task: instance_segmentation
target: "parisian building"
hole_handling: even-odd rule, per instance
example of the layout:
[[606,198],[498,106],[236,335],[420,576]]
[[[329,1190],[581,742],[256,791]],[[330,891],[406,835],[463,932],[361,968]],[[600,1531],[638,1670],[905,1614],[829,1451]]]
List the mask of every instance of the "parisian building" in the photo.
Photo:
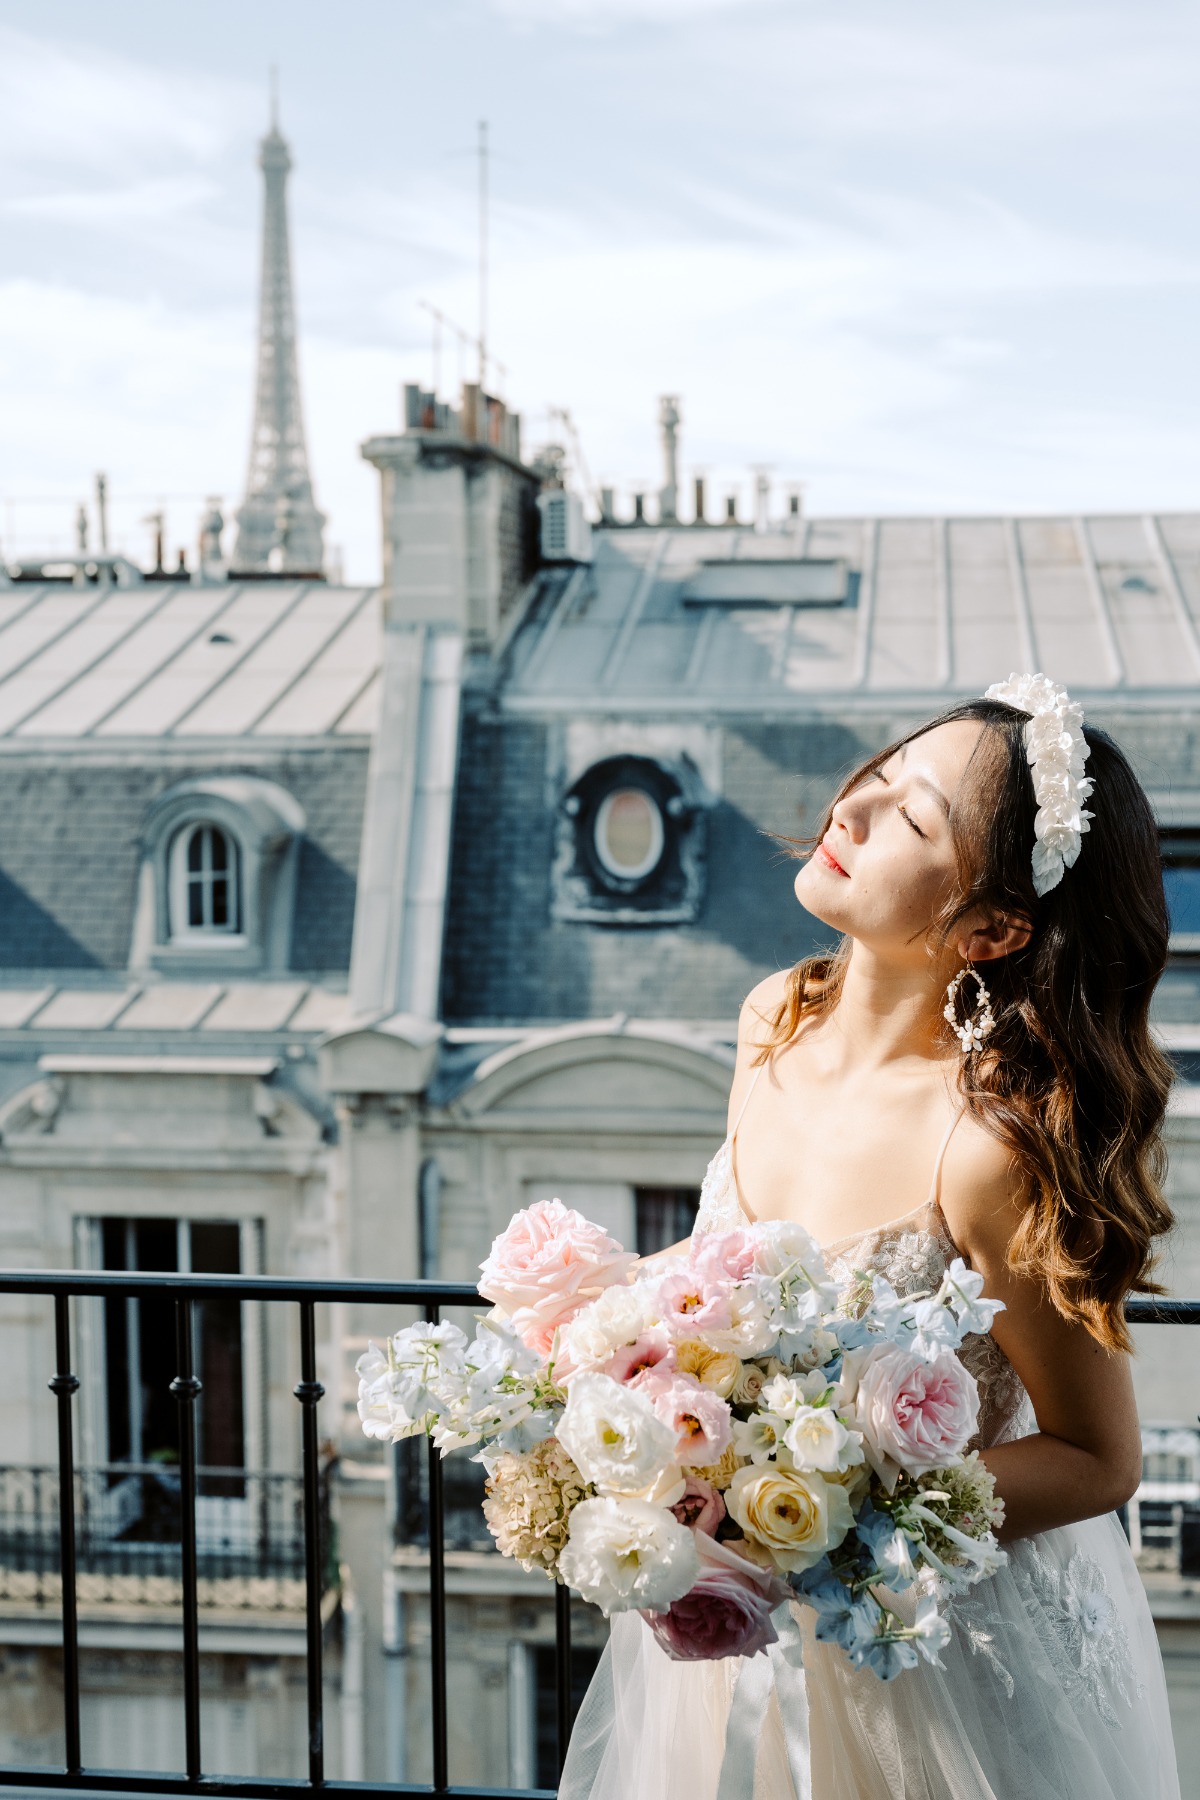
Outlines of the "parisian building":
[[[476,385],[451,401],[409,386],[397,429],[361,446],[381,483],[383,585],[373,590],[326,581],[295,385],[285,433],[257,425],[238,547],[227,561],[218,517],[190,575],[87,555],[0,570],[0,1221],[8,1266],[472,1280],[491,1240],[520,1205],[555,1193],[645,1253],[687,1233],[706,1164],[723,1137],[738,1010],[751,986],[827,941],[794,901],[789,843],[810,832],[847,769],[910,726],[1018,668],[1049,671],[1128,749],[1157,809],[1174,926],[1155,1023],[1181,1074],[1170,1112],[1171,1193],[1181,1221],[1164,1269],[1173,1293],[1200,1292],[1200,515],[817,519],[760,489],[752,519],[682,491],[677,400],[663,403],[664,485],[649,505],[585,507],[555,455],[528,455],[516,416]],[[209,1772],[286,1776],[304,1773],[304,1603],[295,1327],[280,1309],[214,1296],[199,1309],[203,1755]],[[87,1767],[182,1768],[174,1327],[146,1301],[76,1303],[84,1757]],[[349,1305],[320,1311],[329,1775],[428,1781],[428,1549],[422,1455],[368,1444],[357,1427],[354,1359],[404,1315]],[[0,1294],[0,1757],[43,1765],[61,1761],[52,1308]],[[461,1455],[447,1464],[452,1781],[551,1784],[554,1590],[489,1548],[477,1466]],[[1182,1328],[1145,1327],[1136,1360],[1147,1475],[1128,1516],[1167,1658],[1182,1770],[1200,1769],[1200,1458],[1193,1352]],[[268,239],[286,259],[286,147],[276,127],[264,144]],[[573,1631],[581,1686],[603,1644],[603,1621],[579,1606]],[[295,345],[278,280],[262,330]]]

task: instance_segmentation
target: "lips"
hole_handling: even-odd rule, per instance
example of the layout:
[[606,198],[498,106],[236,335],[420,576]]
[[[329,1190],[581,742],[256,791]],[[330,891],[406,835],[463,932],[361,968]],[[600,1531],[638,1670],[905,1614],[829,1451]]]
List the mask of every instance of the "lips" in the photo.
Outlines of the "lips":
[[838,861],[823,840],[816,848],[815,857],[833,872],[843,877],[848,878],[847,872]]

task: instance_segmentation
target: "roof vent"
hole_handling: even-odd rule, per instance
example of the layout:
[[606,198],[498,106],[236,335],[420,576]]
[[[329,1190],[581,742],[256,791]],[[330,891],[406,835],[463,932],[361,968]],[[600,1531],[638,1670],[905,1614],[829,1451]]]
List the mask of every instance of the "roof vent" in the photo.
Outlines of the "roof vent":
[[540,544],[543,561],[552,563],[590,563],[593,559],[590,525],[584,513],[582,502],[578,496],[564,489],[549,489],[537,497],[541,519]]
[[822,559],[748,557],[741,559],[713,559],[704,561],[684,585],[682,597],[685,604],[718,604],[730,606],[767,606],[774,605],[825,606],[843,605],[854,600],[857,584],[844,558]]

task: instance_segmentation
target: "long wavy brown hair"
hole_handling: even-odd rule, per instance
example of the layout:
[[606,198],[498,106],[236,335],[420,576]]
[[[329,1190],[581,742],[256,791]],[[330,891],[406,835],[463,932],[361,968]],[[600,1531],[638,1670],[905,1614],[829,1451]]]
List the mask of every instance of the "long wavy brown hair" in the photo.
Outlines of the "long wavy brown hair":
[[[785,840],[803,858],[827,832],[833,806],[906,744],[944,723],[967,720],[985,725],[950,818],[958,865],[957,891],[931,926],[931,947],[943,947],[963,917],[981,907],[989,916],[1028,918],[1033,928],[1028,946],[986,966],[996,1024],[983,1048],[961,1058],[959,1085],[968,1112],[1011,1151],[1025,1211],[1008,1249],[1008,1266],[1043,1283],[1055,1308],[1111,1350],[1131,1348],[1122,1306],[1127,1294],[1162,1292],[1152,1277],[1154,1241],[1174,1223],[1162,1189],[1166,1159],[1161,1135],[1173,1070],[1149,1030],[1150,999],[1166,962],[1169,931],[1156,826],[1148,800],[1123,752],[1103,730],[1086,727],[1094,816],[1077,862],[1045,897],[1034,894],[1031,863],[1036,805],[1023,737],[1026,715],[1001,702],[978,699],[957,705],[874,755],[847,778],[812,840]],[[803,1022],[835,1007],[850,950],[847,940],[835,952],[807,958],[793,968],[758,1061],[790,1041]]]

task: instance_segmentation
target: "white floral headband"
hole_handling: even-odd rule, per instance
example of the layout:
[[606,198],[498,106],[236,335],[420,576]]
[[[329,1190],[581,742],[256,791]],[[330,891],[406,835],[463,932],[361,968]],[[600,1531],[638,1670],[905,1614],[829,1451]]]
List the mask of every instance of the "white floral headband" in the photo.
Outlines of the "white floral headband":
[[1007,681],[991,684],[984,697],[1000,701],[1031,715],[1023,733],[1038,809],[1035,820],[1035,843],[1032,855],[1034,893],[1041,897],[1056,887],[1079,856],[1082,836],[1094,815],[1083,806],[1095,783],[1083,773],[1090,750],[1083,735],[1083,709],[1044,674],[1011,674]]

